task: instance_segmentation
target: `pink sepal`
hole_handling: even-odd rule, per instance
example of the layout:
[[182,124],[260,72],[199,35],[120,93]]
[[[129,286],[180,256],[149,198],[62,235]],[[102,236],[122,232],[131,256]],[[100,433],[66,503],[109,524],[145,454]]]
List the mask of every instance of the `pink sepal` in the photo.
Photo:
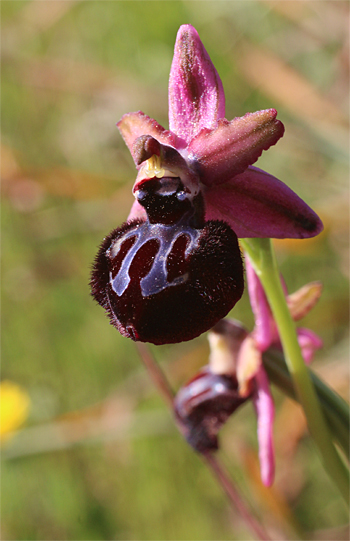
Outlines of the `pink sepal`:
[[234,176],[244,172],[248,166],[256,162],[264,150],[277,143],[284,132],[284,125],[276,118],[277,112],[274,108],[253,113],[248,113],[242,117],[235,118],[231,121],[224,119],[219,120],[217,126],[212,129],[204,129],[190,142],[188,160],[196,162],[203,184],[211,186],[227,182]]
[[240,239],[252,237],[261,238],[267,237],[278,238],[307,238],[315,236],[323,230],[322,222],[316,214],[305,202],[283,183],[273,176],[251,165],[244,173],[236,176],[226,183],[204,189],[204,195],[206,206],[206,220],[224,220],[230,225]]
[[171,130],[188,143],[203,128],[211,128],[215,127],[217,120],[225,116],[225,97],[221,80],[209,56],[202,43],[196,30],[190,25],[182,25],[178,31],[170,74],[169,83],[169,125]]
[[146,115],[141,111],[125,114],[117,124],[117,126],[121,134],[131,153],[136,165],[138,165],[137,161],[138,157],[135,153],[134,143],[140,136],[149,135],[153,137],[161,143],[176,147],[177,139],[176,135],[165,129],[155,120]]
[[312,362],[315,352],[319,349],[323,347],[323,343],[321,339],[313,332],[309,329],[300,327],[297,331],[298,339],[299,346],[300,346],[303,358],[306,364],[310,364]]
[[261,283],[252,266],[248,256],[245,257],[245,265],[247,280],[247,285],[250,302],[254,316],[255,321],[254,334],[255,342],[258,349],[263,352],[269,348],[276,338],[276,328],[268,302],[263,288]]
[[257,432],[259,447],[259,454],[261,477],[262,481],[265,486],[269,486],[273,483],[275,470],[275,459],[273,439],[274,404],[269,386],[269,381],[263,366],[261,366],[255,377],[256,389],[252,397],[253,403],[256,410],[257,418]]

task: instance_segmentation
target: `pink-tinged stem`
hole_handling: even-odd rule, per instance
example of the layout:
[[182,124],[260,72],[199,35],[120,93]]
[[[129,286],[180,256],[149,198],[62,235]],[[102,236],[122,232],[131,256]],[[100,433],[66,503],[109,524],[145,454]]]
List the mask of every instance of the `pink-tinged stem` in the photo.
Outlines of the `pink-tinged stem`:
[[[208,452],[202,455],[205,463],[211,469],[222,488],[226,494],[233,508],[239,512],[249,528],[253,531],[257,538],[263,541],[270,541],[271,538],[268,536],[264,529],[255,518],[250,510],[234,486],[228,474],[213,453]],[[151,353],[149,349],[144,343],[136,342],[136,346],[142,361],[146,368],[154,384],[173,412],[173,403],[174,393],[166,377]],[[177,426],[181,431],[181,427]]]
[[205,461],[216,477],[232,504],[238,511],[241,516],[249,526],[259,539],[267,541],[271,539],[261,525],[255,518],[246,506],[238,492],[236,490],[228,474],[223,465],[219,463],[216,456],[211,451],[202,455]]
[[140,342],[136,342],[136,346],[142,361],[146,368],[154,384],[158,390],[169,407],[173,410],[173,404],[174,394],[166,377],[156,361],[148,348],[145,344]]

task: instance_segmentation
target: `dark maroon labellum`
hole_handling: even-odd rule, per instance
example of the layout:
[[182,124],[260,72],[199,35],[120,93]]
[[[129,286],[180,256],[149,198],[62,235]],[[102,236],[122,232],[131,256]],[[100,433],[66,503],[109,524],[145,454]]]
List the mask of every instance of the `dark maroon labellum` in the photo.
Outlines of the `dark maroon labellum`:
[[244,286],[242,261],[236,235],[226,223],[218,221],[205,222],[202,195],[191,200],[179,178],[165,177],[161,179],[155,178],[145,181],[135,195],[147,213],[148,219],[144,221],[131,221],[114,230],[103,241],[94,264],[91,281],[92,294],[96,301],[106,309],[111,321],[123,335],[135,340],[157,344],[173,343],[192,339],[209,329],[229,312],[242,295]]
[[209,367],[206,367],[178,391],[174,401],[174,410],[182,431],[189,444],[199,452],[204,452],[218,449],[218,433],[220,429],[234,411],[249,398],[247,397],[240,397],[238,390],[238,384],[236,378],[230,375],[220,375],[212,373]]

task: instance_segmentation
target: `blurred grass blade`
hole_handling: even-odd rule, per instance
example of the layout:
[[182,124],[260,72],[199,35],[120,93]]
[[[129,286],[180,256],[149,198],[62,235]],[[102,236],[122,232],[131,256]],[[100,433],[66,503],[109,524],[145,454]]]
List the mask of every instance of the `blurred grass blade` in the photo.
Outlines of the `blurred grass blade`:
[[[350,450],[349,445],[349,430],[350,422],[349,407],[346,403],[336,392],[331,389],[315,374],[311,371],[309,371],[328,424],[334,441],[339,445],[348,458]],[[288,396],[297,400],[292,381],[282,354],[276,350],[269,350],[263,357],[265,367],[272,382],[282,390]]]

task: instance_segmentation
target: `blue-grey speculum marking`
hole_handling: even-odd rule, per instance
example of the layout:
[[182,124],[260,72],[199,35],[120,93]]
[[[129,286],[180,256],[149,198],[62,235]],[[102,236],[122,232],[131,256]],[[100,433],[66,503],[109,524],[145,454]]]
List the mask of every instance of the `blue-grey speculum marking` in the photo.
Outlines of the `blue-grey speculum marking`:
[[200,230],[192,229],[185,220],[181,220],[176,224],[169,225],[144,223],[135,231],[135,229],[123,237],[122,242],[118,241],[110,248],[110,257],[115,258],[127,238],[136,237],[136,240],[127,253],[115,278],[110,274],[110,282],[116,294],[121,297],[126,290],[130,282],[129,270],[137,253],[143,245],[150,241],[155,240],[159,243],[159,247],[153,261],[151,269],[146,276],[141,279],[140,283],[142,295],[146,297],[156,294],[170,286],[175,286],[188,281],[188,274],[184,274],[176,278],[170,282],[168,281],[167,264],[168,258],[177,239],[184,234],[187,238],[187,245],[185,251],[185,256],[188,256],[195,249]]

